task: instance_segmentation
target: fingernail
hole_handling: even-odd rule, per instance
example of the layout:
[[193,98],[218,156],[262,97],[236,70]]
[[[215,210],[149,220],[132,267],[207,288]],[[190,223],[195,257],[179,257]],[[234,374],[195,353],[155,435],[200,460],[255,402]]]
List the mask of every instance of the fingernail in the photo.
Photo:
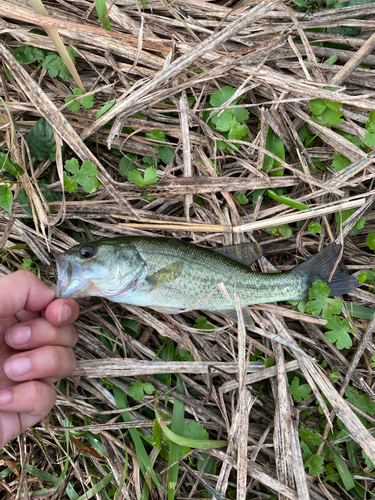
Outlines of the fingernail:
[[9,403],[12,399],[12,395],[11,391],[7,390],[2,390],[4,391],[0,391],[0,405],[4,405]]
[[65,304],[60,304],[58,310],[58,322],[61,323],[68,321],[71,317],[72,315],[72,311],[71,307]]
[[24,375],[25,374],[30,371],[31,365],[31,361],[29,357],[22,356],[24,357],[19,357],[12,360],[4,363],[4,371],[9,378],[12,378]]
[[31,334],[31,330],[29,326],[17,326],[10,328],[6,331],[5,336],[6,343],[11,346],[19,346],[24,344],[28,342],[30,338]]

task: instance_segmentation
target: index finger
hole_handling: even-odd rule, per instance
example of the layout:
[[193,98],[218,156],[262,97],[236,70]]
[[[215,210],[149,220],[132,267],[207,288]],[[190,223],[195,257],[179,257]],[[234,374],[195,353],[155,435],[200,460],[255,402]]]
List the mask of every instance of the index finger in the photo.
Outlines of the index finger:
[[0,278],[0,318],[3,318],[14,315],[23,309],[31,312],[42,311],[54,300],[55,291],[49,287],[37,278],[32,272],[25,270],[21,270],[11,274]]

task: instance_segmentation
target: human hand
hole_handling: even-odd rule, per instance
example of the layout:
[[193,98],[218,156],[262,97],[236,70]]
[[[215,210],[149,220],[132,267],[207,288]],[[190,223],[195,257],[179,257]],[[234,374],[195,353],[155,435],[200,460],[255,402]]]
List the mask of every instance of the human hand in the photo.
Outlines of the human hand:
[[73,323],[79,316],[79,305],[72,299],[62,299],[54,300],[54,290],[50,288],[29,271],[22,270],[0,278],[0,450],[9,441],[45,417],[53,406],[56,399],[56,392],[52,384],[72,372],[76,366],[76,360],[72,347],[77,343],[77,333]]

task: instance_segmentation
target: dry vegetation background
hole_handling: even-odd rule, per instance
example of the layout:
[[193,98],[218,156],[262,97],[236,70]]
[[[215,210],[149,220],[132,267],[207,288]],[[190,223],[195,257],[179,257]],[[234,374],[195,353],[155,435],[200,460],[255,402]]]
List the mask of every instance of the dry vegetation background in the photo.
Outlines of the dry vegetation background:
[[[11,213],[0,207],[0,273],[4,275],[27,265],[49,284],[56,283],[53,253],[68,249],[78,241],[123,235],[157,235],[190,239],[200,245],[220,246],[256,240],[267,252],[253,268],[261,271],[286,270],[321,249],[326,242],[345,240],[344,260],[351,274],[375,267],[375,258],[365,241],[374,228],[373,150],[364,143],[370,111],[375,109],[374,49],[375,3],[346,5],[312,2],[300,10],[294,2],[269,0],[257,3],[239,1],[167,0],[107,0],[100,22],[92,0],[60,0],[45,2],[46,14],[36,13],[27,0],[2,0],[0,4],[1,112],[1,147],[23,170],[18,176],[3,172],[1,186],[8,186],[14,199]],[[77,371],[58,386],[58,402],[48,418],[4,449],[0,457],[0,497],[7,498],[45,497],[79,499],[192,498],[373,499],[373,471],[375,462],[373,368],[373,321],[369,321],[375,302],[370,278],[346,298],[344,303],[367,307],[350,319],[352,346],[341,350],[325,336],[327,319],[299,311],[291,304],[251,306],[256,328],[251,335],[211,314],[206,319],[215,330],[197,331],[199,312],[167,316],[145,309],[117,305],[101,300],[81,299]],[[210,440],[228,440],[224,447],[202,451],[193,447],[181,458],[181,448],[163,433],[162,441],[153,442],[154,404],[181,436],[184,424],[200,422]],[[59,33],[66,47],[75,48],[76,79],[47,67],[42,56],[57,49],[45,30]],[[64,162],[72,157],[95,164],[99,183],[91,189],[79,183],[63,192]],[[36,162],[27,135],[41,116],[52,125],[58,152]],[[246,125],[245,133],[231,136],[207,119],[220,109],[249,110],[235,126]],[[312,99],[342,104],[337,123],[316,121],[308,105]],[[82,82],[84,94],[95,95],[91,105],[72,112],[65,101]],[[40,59],[21,65],[12,52],[26,46],[41,48]],[[126,178],[135,166],[142,178],[146,168],[155,182],[140,187]],[[271,198],[281,187],[286,197],[309,206],[309,210]],[[349,208],[354,212],[340,231],[334,214]],[[215,106],[211,95],[229,85],[234,91]],[[323,226],[315,235],[307,227],[313,221]],[[290,396],[293,379],[303,394]],[[143,388],[139,398],[131,396],[133,387]],[[318,469],[304,464],[310,455]],[[340,318],[350,317],[349,308],[344,307]],[[332,167],[335,160],[341,161],[342,169]],[[60,154],[62,140],[68,147]]]

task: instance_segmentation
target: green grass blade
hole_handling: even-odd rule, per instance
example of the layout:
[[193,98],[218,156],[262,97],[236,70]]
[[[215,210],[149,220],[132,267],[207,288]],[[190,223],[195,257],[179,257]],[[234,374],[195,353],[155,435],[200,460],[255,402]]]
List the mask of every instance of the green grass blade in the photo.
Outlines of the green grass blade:
[[[144,475],[145,469],[157,486],[161,487],[160,482],[156,476],[149,458],[140,436],[137,429],[128,429],[136,449],[137,457],[140,464],[141,469]],[[124,392],[118,387],[113,387],[113,393],[119,408],[128,408],[127,398]],[[121,414],[124,421],[127,422],[133,422],[129,412],[122,412]]]
[[114,477],[113,473],[111,473],[106,476],[93,487],[91,488],[77,500],[88,500],[98,494],[102,488],[111,482],[114,478]]
[[224,447],[228,445],[228,442],[223,440],[197,439],[193,439],[184,437],[176,434],[170,430],[164,422],[160,415],[157,414],[157,420],[163,432],[170,441],[174,442],[180,445],[192,448],[205,449],[214,449]]
[[274,190],[268,189],[267,188],[266,192],[268,196],[278,202],[299,210],[303,210],[310,209],[308,205],[301,203],[290,198],[282,195],[277,195],[277,194]]
[[[274,136],[272,131],[270,127],[269,127],[267,132],[265,149],[270,152],[274,154]],[[267,155],[264,155],[263,166],[262,170],[267,173],[268,171],[269,170],[273,168],[275,160],[271,157]]]
[[361,306],[351,303],[346,303],[346,305],[351,316],[355,317],[360,319],[371,320],[375,312],[375,309],[369,308],[370,307]]
[[95,0],[95,5],[97,13],[99,19],[102,24],[104,20],[103,28],[111,32],[111,27],[109,19],[107,16],[107,8],[106,1],[104,0]]
[[[181,451],[181,445],[171,440],[170,447],[169,458],[168,485],[168,500],[173,500],[175,497],[175,490],[177,482],[179,469],[179,464],[178,459],[182,456]],[[184,403],[175,398],[174,402],[171,428],[173,433],[178,434],[182,434],[184,425],[185,409]],[[183,392],[182,388],[180,375],[176,375],[177,383],[176,391]]]
[[[282,160],[285,161],[285,149],[284,144],[280,138],[276,135],[274,135],[273,144],[273,151],[269,150],[274,154]],[[270,173],[270,176],[283,176],[284,172],[284,168]],[[274,162],[273,168],[275,169],[281,167],[281,163],[276,160]]]
[[[169,465],[168,474],[168,500],[173,500],[175,497],[175,490],[177,482],[179,469],[179,459],[182,455],[180,445],[171,441],[170,445],[168,465]],[[184,403],[175,398],[173,405],[172,422],[171,427],[173,432],[177,434],[182,434],[184,425],[185,407]],[[176,359],[174,343],[169,339],[167,344],[163,352],[162,357],[162,361],[175,361]],[[159,378],[170,387],[171,384],[171,374],[165,374]],[[180,375],[176,374],[177,383],[176,390],[182,393],[183,392]]]
[[334,461],[337,467],[337,469],[340,475],[340,477],[343,482],[345,490],[348,491],[355,487],[354,481],[346,464],[341,458],[336,455],[334,455]]

